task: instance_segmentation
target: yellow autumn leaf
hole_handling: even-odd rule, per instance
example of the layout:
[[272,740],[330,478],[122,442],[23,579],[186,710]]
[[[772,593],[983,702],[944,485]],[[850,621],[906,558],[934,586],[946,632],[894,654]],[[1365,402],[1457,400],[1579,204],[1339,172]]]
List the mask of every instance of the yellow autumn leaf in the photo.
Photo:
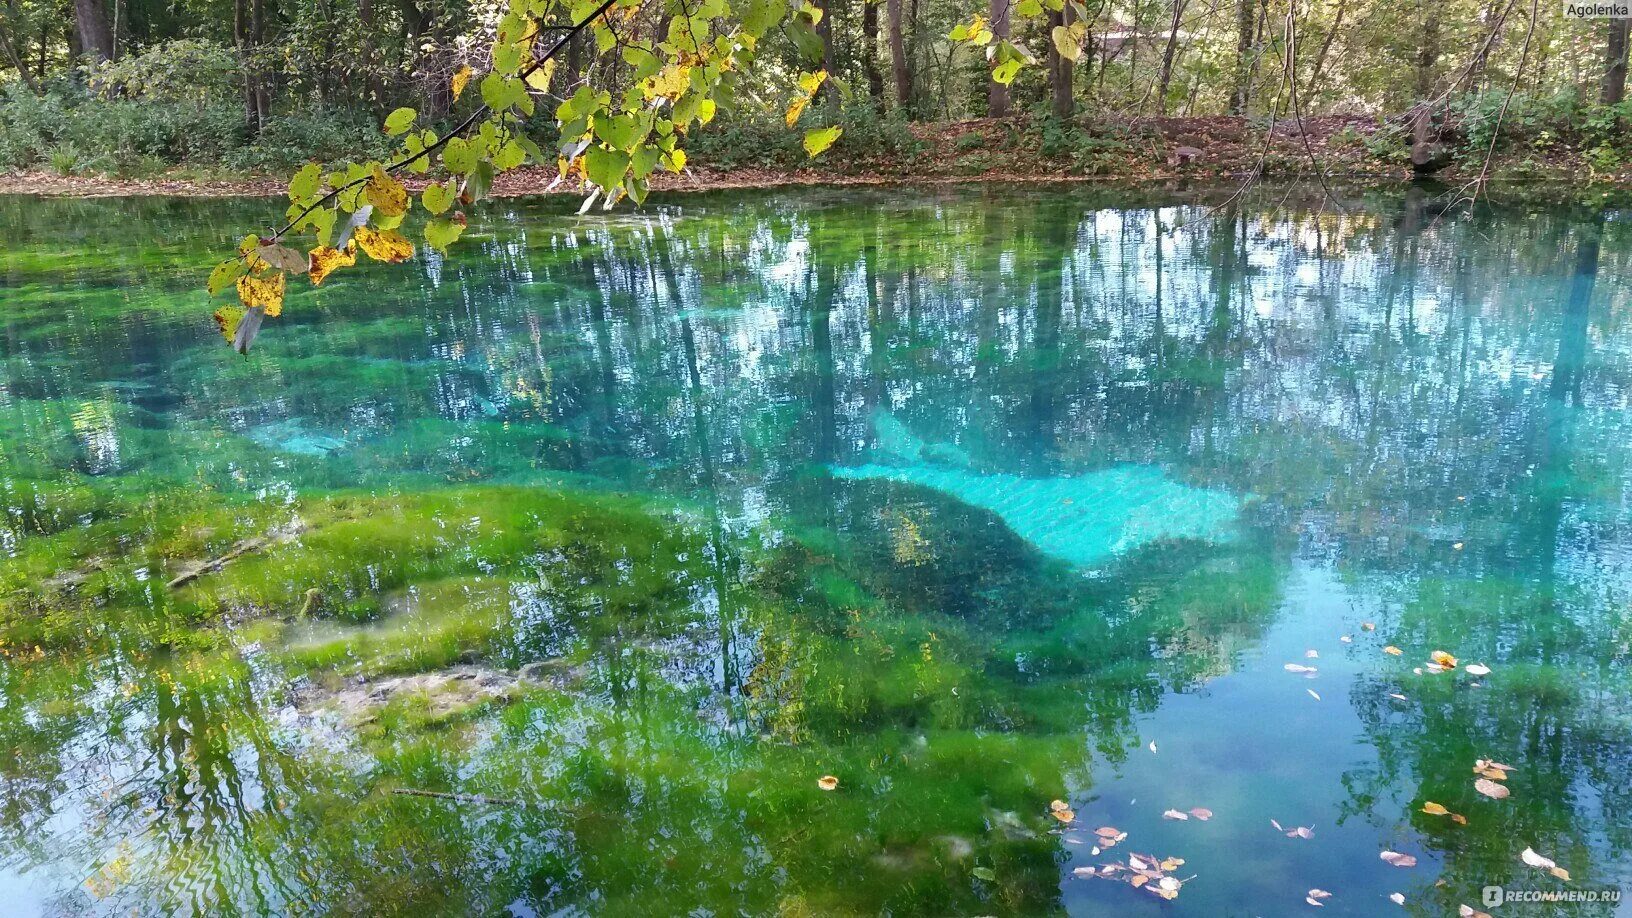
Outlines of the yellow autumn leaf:
[[547,60],[539,67],[529,72],[525,78],[526,84],[532,89],[539,92],[547,92],[557,63],[553,58]]
[[797,99],[793,102],[786,111],[785,116],[785,121],[787,126],[792,127],[797,123],[803,112],[812,99],[808,96]]
[[280,315],[285,291],[285,275],[281,272],[262,275],[248,275],[238,278],[236,285],[240,300],[246,308],[262,307],[267,317],[276,317]]
[[1388,645],[1383,648],[1383,652],[1392,655],[1398,656],[1403,654],[1403,651],[1399,648],[1392,645]]
[[356,262],[356,246],[350,244],[343,250],[327,246],[320,246],[309,252],[309,275],[314,286],[319,286],[328,275],[338,268],[353,266]]
[[839,782],[837,777],[830,775],[825,775],[818,779],[818,784],[819,788],[825,791],[832,791],[837,789]]
[[656,97],[677,98],[688,90],[690,85],[690,67],[682,64],[669,64],[661,71],[648,79],[644,94],[649,98]]
[[365,198],[382,214],[389,217],[402,216],[408,208],[409,198],[407,191],[403,184],[385,173],[382,167],[376,166],[365,187]]
[[1458,663],[1457,658],[1442,650],[1436,650],[1431,653],[1430,658],[1431,662],[1446,669],[1452,669],[1456,667]]
[[1432,815],[1449,815],[1448,809],[1436,802],[1428,801],[1421,808],[1422,812]]
[[374,260],[395,263],[407,260],[414,254],[414,245],[400,234],[393,230],[378,231],[366,226],[359,226],[355,231],[353,237],[365,253]]
[[457,101],[468,84],[473,74],[472,68],[468,65],[463,65],[453,75],[451,81],[451,89],[454,100]]

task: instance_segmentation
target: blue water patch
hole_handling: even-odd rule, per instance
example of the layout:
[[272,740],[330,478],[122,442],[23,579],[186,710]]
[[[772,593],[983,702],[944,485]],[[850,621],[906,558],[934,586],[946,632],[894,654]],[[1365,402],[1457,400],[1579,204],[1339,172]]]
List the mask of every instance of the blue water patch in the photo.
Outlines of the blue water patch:
[[1017,534],[1047,554],[1081,567],[1093,567],[1158,540],[1185,539],[1219,543],[1232,539],[1243,500],[1225,491],[1197,488],[1172,480],[1159,467],[1144,465],[1123,465],[1068,477],[1032,478],[919,465],[896,466],[871,464],[854,467],[833,467],[835,477],[856,480],[879,479],[914,484],[938,490],[963,502],[995,513]]

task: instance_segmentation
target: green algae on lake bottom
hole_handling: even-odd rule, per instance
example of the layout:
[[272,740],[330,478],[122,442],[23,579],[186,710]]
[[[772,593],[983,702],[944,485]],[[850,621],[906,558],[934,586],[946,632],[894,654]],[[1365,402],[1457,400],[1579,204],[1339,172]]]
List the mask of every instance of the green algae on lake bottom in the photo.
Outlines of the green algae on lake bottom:
[[[1620,213],[1497,207],[1429,223],[1417,198],[1375,191],[1338,216],[1276,188],[1208,218],[1185,202],[1078,189],[869,190],[701,196],[612,220],[573,218],[556,202],[511,205],[474,220],[462,260],[372,267],[295,299],[246,361],[219,345],[188,273],[261,206],[218,202],[0,202],[0,458],[0,897],[19,913],[691,914],[1292,913],[1316,887],[1328,913],[1436,913],[1479,904],[1482,888],[1607,890],[1632,882],[1632,684],[1632,511],[1627,510],[1628,224]],[[1076,872],[1131,853],[1184,858],[1176,900]],[[1474,790],[1476,759],[1512,765],[1504,801]],[[1417,673],[1438,648],[1492,672]],[[1565,882],[1520,861],[1527,846],[1568,868]],[[1608,914],[1616,906],[1541,905],[1533,913]],[[1099,851],[1096,826],[1128,832],[1121,845]],[[1377,858],[1386,849],[1418,858],[1404,870]],[[1200,806],[1210,820],[1162,818]]]

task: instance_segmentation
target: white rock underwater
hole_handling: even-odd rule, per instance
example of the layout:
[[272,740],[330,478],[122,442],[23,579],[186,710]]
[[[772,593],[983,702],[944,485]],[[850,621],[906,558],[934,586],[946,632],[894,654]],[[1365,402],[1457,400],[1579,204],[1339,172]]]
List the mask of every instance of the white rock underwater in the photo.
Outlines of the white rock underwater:
[[[881,453],[904,460],[899,464],[873,463],[849,467],[829,467],[835,477],[852,480],[880,479],[914,484],[933,489],[998,515],[1011,530],[1046,554],[1088,569],[1162,539],[1183,539],[1222,543],[1235,538],[1235,524],[1245,500],[1223,490],[1198,488],[1173,480],[1160,467],[1130,463],[1062,477],[1029,478],[1003,473],[982,473],[966,467],[967,462],[955,447],[926,445],[892,417],[881,412],[874,419]],[[944,464],[929,464],[937,457]]]

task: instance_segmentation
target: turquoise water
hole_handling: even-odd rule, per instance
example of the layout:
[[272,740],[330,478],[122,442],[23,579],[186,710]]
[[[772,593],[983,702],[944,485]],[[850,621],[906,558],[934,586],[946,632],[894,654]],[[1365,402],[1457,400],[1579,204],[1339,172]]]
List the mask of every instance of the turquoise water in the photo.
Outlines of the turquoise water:
[[[475,219],[455,257],[363,267],[314,291],[300,284],[246,359],[225,348],[200,288],[212,256],[277,209],[266,202],[0,200],[0,900],[8,913],[798,914],[1291,914],[1321,889],[1323,914],[1415,914],[1616,914],[1618,905],[1480,904],[1483,888],[1608,891],[1632,884],[1632,422],[1631,224],[1623,210],[1513,201],[1442,217],[1420,193],[1347,190],[1341,211],[1304,189],[1267,188],[1215,210],[1233,189],[1114,191],[1075,186],[723,193],[669,198],[638,212],[576,218],[569,200],[502,204]],[[1132,855],[1175,859],[1176,899],[1078,871]],[[1498,800],[1475,788],[1479,759],[1509,765]],[[1527,847],[1556,862],[1568,881],[1520,860]],[[1127,838],[1095,853],[1100,826]]]

